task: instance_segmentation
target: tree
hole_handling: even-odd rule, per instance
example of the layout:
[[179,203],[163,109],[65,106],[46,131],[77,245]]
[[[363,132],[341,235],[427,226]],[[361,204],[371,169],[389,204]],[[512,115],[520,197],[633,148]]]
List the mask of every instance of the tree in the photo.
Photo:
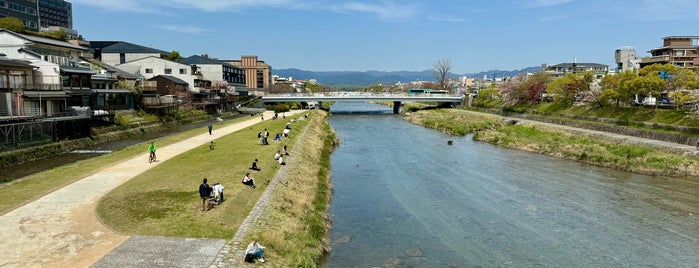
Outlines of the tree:
[[543,96],[546,91],[546,89],[551,80],[550,76],[547,74],[542,72],[534,75],[528,78],[522,85],[522,89],[525,93],[525,98],[528,102],[532,103],[536,103],[541,101]]
[[296,91],[290,84],[282,83],[277,83],[272,85],[271,85],[269,89],[267,90],[271,93],[295,93]]
[[168,54],[161,54],[161,58],[172,61],[177,61],[183,59],[183,58],[178,51],[174,51],[174,50]]
[[447,59],[441,59],[434,63],[432,70],[433,77],[436,79],[441,89],[445,89],[445,90],[449,88],[448,74],[452,67],[451,61]]
[[499,86],[500,94],[505,105],[515,105],[520,103],[526,99],[525,95],[524,84],[527,78],[523,75],[519,75],[511,79],[506,81]]
[[7,17],[3,18],[0,18],[0,28],[5,28],[11,31],[18,33],[24,33],[25,31],[25,27],[23,23],[20,19],[12,17]]

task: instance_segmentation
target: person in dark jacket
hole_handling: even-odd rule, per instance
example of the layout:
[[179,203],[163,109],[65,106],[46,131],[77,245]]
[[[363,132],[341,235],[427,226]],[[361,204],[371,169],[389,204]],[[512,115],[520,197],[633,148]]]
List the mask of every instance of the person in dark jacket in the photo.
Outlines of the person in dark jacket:
[[210,208],[209,200],[211,193],[212,189],[207,183],[207,178],[204,178],[202,183],[199,188],[199,192],[200,196],[202,199],[202,211],[208,211]]

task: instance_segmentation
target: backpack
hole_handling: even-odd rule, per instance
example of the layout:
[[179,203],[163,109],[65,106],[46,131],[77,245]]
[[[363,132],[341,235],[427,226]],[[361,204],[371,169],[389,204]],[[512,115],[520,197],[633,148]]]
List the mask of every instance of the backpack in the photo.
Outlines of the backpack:
[[252,254],[248,253],[245,256],[245,262],[252,263],[254,262],[254,256]]

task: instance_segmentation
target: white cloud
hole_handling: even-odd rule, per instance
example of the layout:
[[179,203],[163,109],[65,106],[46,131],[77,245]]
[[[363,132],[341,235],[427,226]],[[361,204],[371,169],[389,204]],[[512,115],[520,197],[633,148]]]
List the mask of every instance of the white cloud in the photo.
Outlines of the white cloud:
[[452,16],[450,15],[435,14],[431,14],[426,18],[429,20],[437,22],[444,22],[459,23],[467,21],[465,20],[467,19]]
[[576,0],[532,0],[528,5],[528,6],[533,7],[548,7],[560,5],[575,1]]
[[544,23],[548,22],[559,21],[568,18],[568,16],[563,14],[557,14],[555,15],[554,15],[542,17],[538,21]]
[[418,13],[415,7],[410,5],[401,5],[386,1],[381,1],[377,4],[373,3],[372,4],[356,2],[347,2],[330,6],[330,9],[339,13],[366,13],[371,14],[381,19],[387,20],[394,19],[405,19],[413,17]]
[[151,13],[170,14],[174,10],[185,10],[190,9],[208,12],[229,12],[238,11],[245,8],[266,7],[293,10],[320,11],[328,11],[346,14],[368,14],[383,20],[400,19],[407,19],[417,16],[418,10],[415,5],[398,3],[387,0],[372,2],[363,2],[353,1],[345,2],[325,0],[193,0],[79,0],[73,0],[74,6],[79,5],[90,6],[107,10],[143,13]]
[[149,13],[151,9],[146,9],[147,5],[143,5],[143,1],[133,0],[101,0],[97,1],[93,0],[71,0],[73,6],[80,5],[91,6],[103,9],[110,10],[122,11],[137,12]]
[[200,34],[213,31],[213,30],[202,28],[196,26],[190,25],[159,25],[158,28],[169,31],[181,33],[192,34]]
[[690,18],[696,18],[699,14],[699,1],[693,0],[643,0],[637,3],[638,10],[637,14],[639,19],[652,20],[674,20]]

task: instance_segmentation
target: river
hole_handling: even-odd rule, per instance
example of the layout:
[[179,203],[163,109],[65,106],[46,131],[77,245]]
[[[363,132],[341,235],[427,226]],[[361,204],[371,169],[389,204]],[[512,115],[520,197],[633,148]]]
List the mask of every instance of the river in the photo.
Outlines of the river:
[[341,142],[331,156],[333,192],[330,211],[332,220],[330,235],[332,250],[323,261],[322,267],[699,267],[699,181],[695,178],[673,178],[645,176],[587,165],[527,152],[506,149],[474,141],[469,137],[455,137],[406,122],[383,106],[364,103],[340,103],[332,106],[331,124]]

